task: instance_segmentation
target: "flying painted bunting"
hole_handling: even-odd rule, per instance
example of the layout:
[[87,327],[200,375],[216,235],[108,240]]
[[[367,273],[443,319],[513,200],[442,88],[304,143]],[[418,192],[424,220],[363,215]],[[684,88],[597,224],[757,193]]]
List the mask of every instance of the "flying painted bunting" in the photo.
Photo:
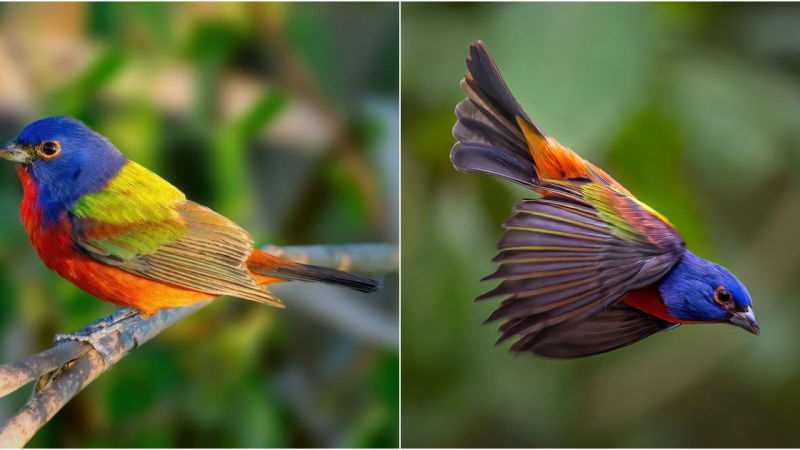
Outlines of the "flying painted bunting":
[[157,175],[127,158],[107,139],[77,120],[65,117],[51,117],[31,123],[13,140],[0,149],[0,157],[15,162],[24,190],[21,212],[22,221],[35,250],[46,266],[81,289],[104,301],[132,308],[108,319],[81,336],[81,340],[133,316],[137,319],[147,318],[162,309],[187,306],[222,295],[228,295],[279,307],[285,305],[266,288],[266,284],[288,281],[311,281],[343,286],[364,292],[372,292],[380,288],[378,281],[337,270],[296,263],[254,249],[252,237],[236,224],[208,208],[188,200],[182,192]]
[[470,46],[466,75],[460,86],[468,98],[455,107],[458,120],[452,132],[457,141],[449,156],[455,168],[461,172],[488,174],[502,178],[543,194],[540,199],[526,200],[514,208],[514,215],[503,225],[506,230],[497,247],[502,251],[494,260],[500,268],[485,280],[503,280],[496,288],[475,300],[506,297],[487,322],[503,320],[499,342],[518,337],[510,349],[554,358],[577,358],[611,351],[686,323],[732,323],[758,336],[760,332],[747,290],[728,270],[690,253],[678,231],[666,218],[637,199],[610,176],[546,134],[519,105],[502,78],[486,46],[479,41]]

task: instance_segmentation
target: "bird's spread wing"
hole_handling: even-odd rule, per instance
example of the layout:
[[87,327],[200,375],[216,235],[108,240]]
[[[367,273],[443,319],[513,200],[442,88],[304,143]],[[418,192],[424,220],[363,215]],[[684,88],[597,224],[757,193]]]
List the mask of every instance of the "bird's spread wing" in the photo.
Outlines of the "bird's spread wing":
[[186,200],[183,194],[164,180],[135,163],[129,162],[120,173],[103,191],[85,196],[70,210],[74,243],[84,253],[101,262],[162,283],[213,295],[230,295],[280,306],[281,302],[256,281],[247,268],[247,261],[253,250],[253,240],[248,233],[226,218],[205,207]]
[[571,327],[561,327],[551,333],[536,346],[535,351],[538,355],[555,358],[573,358],[584,357],[611,351],[637,342],[656,333],[674,328],[680,325],[660,319],[623,303],[617,303],[605,310]]
[[[503,251],[494,259],[501,264],[497,272],[486,278],[503,280],[499,286],[476,300],[500,296],[507,297],[487,321],[503,320],[501,342],[512,337],[521,337],[511,348],[515,351],[531,351],[538,354],[552,354],[548,349],[558,345],[559,339],[569,343],[580,338],[581,333],[566,334],[567,329],[584,329],[593,325],[582,323],[606,311],[622,299],[627,292],[649,285],[664,276],[679,259],[684,250],[684,243],[678,232],[660,215],[642,203],[613,187],[586,179],[540,181],[536,187],[546,192],[545,197],[517,205],[515,215],[504,224],[506,231],[498,246]],[[648,331],[643,335],[618,339],[625,342],[639,339],[652,333]],[[623,345],[616,341],[603,351]],[[632,333],[631,329],[622,327],[620,333]]]

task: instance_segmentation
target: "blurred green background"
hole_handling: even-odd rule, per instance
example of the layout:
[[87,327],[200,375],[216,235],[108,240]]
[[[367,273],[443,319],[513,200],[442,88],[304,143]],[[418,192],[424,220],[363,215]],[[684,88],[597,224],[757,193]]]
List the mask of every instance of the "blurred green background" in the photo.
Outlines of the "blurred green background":
[[[75,116],[112,140],[125,154],[165,177],[192,198],[225,214],[250,231],[258,244],[299,245],[398,241],[398,55],[398,4],[92,3],[0,4],[0,140],[12,139],[29,121],[58,114]],[[383,277],[385,290],[370,296],[334,288],[318,289],[300,284],[275,288],[289,307],[283,311],[240,300],[221,299],[134,352],[74,399],[29,445],[35,447],[279,447],[294,446],[397,447],[399,435],[398,283],[396,274]],[[9,362],[48,348],[55,332],[75,331],[116,308],[96,300],[45,269],[33,251],[17,217],[22,190],[11,165],[0,167],[0,262],[0,362]],[[0,421],[7,419],[25,402],[27,391],[0,400]]]
[[[800,169],[800,8],[797,4],[521,3],[402,4],[401,132],[403,261],[402,346],[402,440],[404,446],[510,447],[797,447],[800,443],[800,326],[800,271]],[[763,333],[760,337],[724,325],[684,326],[614,352],[581,360],[557,361],[507,353],[508,344],[494,349],[495,326],[479,326],[499,302],[471,303],[495,284],[477,281],[495,270],[490,261],[513,205],[536,194],[498,179],[456,172],[449,161],[456,104],[465,98],[459,87],[470,42],[480,39],[488,45],[502,74],[522,105],[547,133],[597,165],[676,225],[694,253],[728,267],[749,288]]]

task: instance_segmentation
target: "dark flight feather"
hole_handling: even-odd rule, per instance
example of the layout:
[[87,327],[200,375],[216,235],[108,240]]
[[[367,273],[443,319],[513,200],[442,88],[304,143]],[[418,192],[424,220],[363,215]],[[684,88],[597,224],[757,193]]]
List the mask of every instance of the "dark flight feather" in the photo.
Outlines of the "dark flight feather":
[[534,122],[517,101],[506,84],[487,48],[481,41],[476,41],[470,47],[470,56],[467,60],[467,65],[469,72],[465,79],[470,85],[478,88],[476,92],[482,92],[489,101],[497,115],[501,116],[511,123],[516,124],[517,117],[521,117],[537,131],[544,138],[548,137]]
[[[556,358],[575,358],[589,356],[607,352],[635,343],[656,333],[673,329],[679,325],[661,319],[624,304],[616,304],[611,307],[580,323],[554,327],[539,335],[539,342],[535,343],[534,352],[541,356]],[[526,351],[531,349],[526,347],[532,340],[520,346],[519,351]]]
[[[479,301],[499,296],[507,297],[487,321],[506,320],[500,329],[503,333],[498,343],[518,336],[518,341],[511,347],[512,351],[531,351],[538,354],[540,346],[552,341],[554,333],[564,334],[566,328],[575,327],[615,305],[630,291],[650,284],[663,277],[678,260],[683,250],[683,242],[674,228],[668,245],[651,241],[640,232],[643,226],[652,227],[657,217],[611,187],[581,180],[577,182],[540,182],[550,195],[542,199],[526,201],[515,208],[516,213],[504,225],[506,230],[497,247],[503,251],[494,259],[501,264],[497,271],[486,278],[503,280],[496,288],[475,299]],[[633,222],[621,218],[622,210]],[[602,345],[594,343],[593,348]]]
[[466,173],[475,173],[486,174],[499,177],[530,188],[538,177],[534,166],[489,144],[476,142],[456,143],[451,152],[451,160],[454,166],[459,170]]
[[476,42],[470,48],[470,57],[466,60],[470,72],[461,83],[462,89],[468,97],[456,107],[457,122],[452,133],[460,142],[455,145],[451,151],[451,161],[458,170],[468,173],[481,173],[497,176],[530,188],[539,178],[525,135],[517,121],[517,116],[528,122],[543,138],[547,137],[516,101],[502,78],[486,48],[481,42]]

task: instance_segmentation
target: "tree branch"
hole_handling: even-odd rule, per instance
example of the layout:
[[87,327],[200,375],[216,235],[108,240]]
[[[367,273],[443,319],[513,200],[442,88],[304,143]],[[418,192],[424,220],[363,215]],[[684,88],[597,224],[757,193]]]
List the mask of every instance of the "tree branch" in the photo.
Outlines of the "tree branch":
[[[107,360],[89,344],[72,341],[66,341],[50,349],[16,362],[0,366],[0,399],[37,379],[31,397],[19,412],[0,426],[0,448],[18,448],[23,446],[73,398],[83,389],[135,349],[176,323],[211,303],[206,301],[188,307],[163,310],[149,319],[127,324],[120,329],[102,338],[100,344],[111,352]],[[399,271],[399,249],[393,244],[354,244],[337,246],[266,247],[264,251],[299,262],[365,273],[393,273]]]
[[272,246],[266,246],[263,250],[274,255],[283,257],[296,262],[315,265],[366,274],[381,274],[397,272],[399,264],[399,249],[391,244],[357,244],[339,246],[327,245],[282,247]]

